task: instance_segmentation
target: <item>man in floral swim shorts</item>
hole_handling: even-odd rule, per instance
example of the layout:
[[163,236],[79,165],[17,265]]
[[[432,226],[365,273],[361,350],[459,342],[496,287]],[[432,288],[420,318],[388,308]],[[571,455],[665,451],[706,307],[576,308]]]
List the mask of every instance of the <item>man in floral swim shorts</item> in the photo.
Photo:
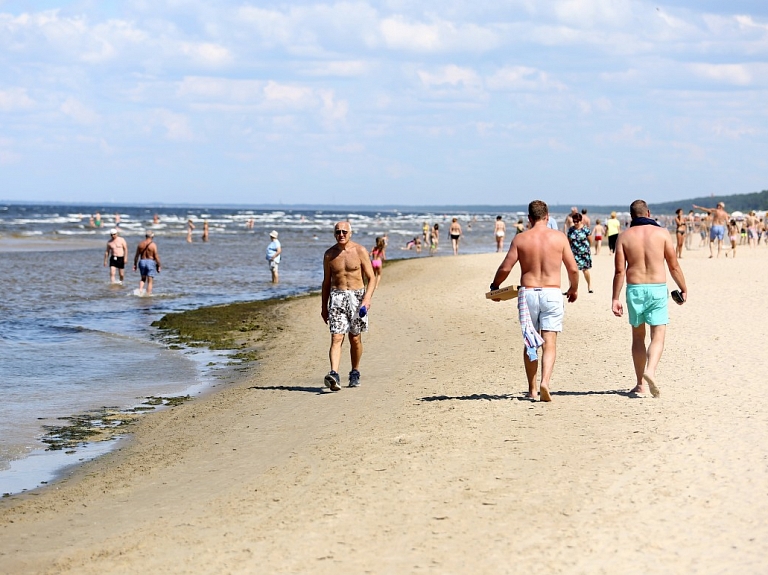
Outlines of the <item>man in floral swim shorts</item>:
[[324,275],[322,286],[322,305],[321,316],[329,326],[331,334],[331,343],[329,354],[331,371],[324,378],[325,386],[334,392],[341,389],[338,371],[340,363],[342,345],[346,334],[349,334],[351,367],[348,387],[358,387],[360,383],[359,367],[363,351],[361,333],[367,330],[371,298],[377,285],[368,252],[361,245],[351,241],[352,230],[349,221],[336,222],[334,230],[336,244],[325,252],[323,261]]

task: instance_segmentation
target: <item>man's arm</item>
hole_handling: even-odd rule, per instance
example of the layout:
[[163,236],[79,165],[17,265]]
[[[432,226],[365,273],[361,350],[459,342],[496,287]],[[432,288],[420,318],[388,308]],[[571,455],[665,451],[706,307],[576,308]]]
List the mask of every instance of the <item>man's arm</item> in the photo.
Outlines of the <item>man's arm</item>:
[[371,304],[371,298],[377,286],[377,279],[374,273],[368,252],[362,245],[358,245],[357,250],[361,263],[362,274],[366,280],[366,288],[361,305],[369,309]]
[[687,299],[687,288],[683,272],[676,254],[676,250],[670,237],[665,238],[664,255],[670,274],[677,285],[682,295],[684,303]]
[[623,242],[623,238],[620,234],[617,240],[614,258],[614,265],[615,269],[614,274],[612,296],[612,310],[615,316],[619,317],[623,316],[623,306],[619,299],[620,293],[625,281],[626,269],[626,257],[624,253]]
[[497,271],[491,284],[491,289],[498,289],[507,278],[514,266],[518,262],[517,239],[517,235],[512,241],[509,249],[504,259],[497,270]]
[[279,243],[275,254],[272,258],[272,260],[276,260],[276,258],[280,255],[282,250],[281,245]]
[[564,237],[563,240],[563,246],[562,259],[567,271],[569,282],[569,288],[566,293],[567,299],[570,302],[574,302],[578,296],[579,270],[569,243],[568,239]]
[[135,254],[133,266],[133,269],[136,270],[137,268],[137,264],[140,256],[141,248],[141,242],[137,247]]
[[709,214],[716,210],[699,206],[692,204],[693,206],[693,208],[701,210],[706,212]]
[[108,242],[106,249],[104,257],[104,266],[108,265],[107,264],[111,249],[110,251],[110,247]]
[[330,262],[329,254],[326,252],[323,259],[323,273],[324,273],[321,292],[321,316],[324,322],[328,323],[328,301],[330,294],[331,285]]
[[154,249],[153,250],[154,260],[155,258],[156,264],[156,269],[158,273],[160,273],[161,263],[159,253],[156,246],[153,244]]

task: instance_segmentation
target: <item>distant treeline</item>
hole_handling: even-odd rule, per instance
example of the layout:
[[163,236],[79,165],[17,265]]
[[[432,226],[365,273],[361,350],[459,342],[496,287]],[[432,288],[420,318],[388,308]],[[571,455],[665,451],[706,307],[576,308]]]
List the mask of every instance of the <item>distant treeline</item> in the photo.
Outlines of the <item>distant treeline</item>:
[[[650,202],[649,206],[653,214],[673,214],[678,208],[682,208],[686,214],[694,204],[704,207],[714,208],[718,202],[724,202],[728,212],[738,211],[745,212],[752,210],[761,210],[768,211],[768,189],[764,191],[744,194],[709,196],[676,200],[668,202]],[[589,212],[606,213],[612,211],[625,212],[629,211],[629,202],[625,205],[578,205],[579,209],[586,208]],[[550,212],[557,213],[566,213],[570,211],[570,205],[550,205]]]
[[759,192],[744,194],[709,196],[677,201],[652,204],[651,208],[652,212],[663,213],[673,213],[676,209],[681,208],[687,213],[691,209],[693,204],[705,207],[715,207],[718,202],[724,202],[726,210],[728,213],[735,211],[747,212],[751,210],[768,210],[768,190],[764,190]]

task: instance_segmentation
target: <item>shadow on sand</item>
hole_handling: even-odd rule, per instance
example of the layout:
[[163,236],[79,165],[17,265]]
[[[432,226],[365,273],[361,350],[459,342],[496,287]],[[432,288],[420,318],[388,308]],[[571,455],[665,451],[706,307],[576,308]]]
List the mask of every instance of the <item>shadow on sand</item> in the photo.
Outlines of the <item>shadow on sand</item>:
[[293,386],[252,386],[247,389],[254,390],[266,390],[289,391],[310,393],[319,394],[325,394],[325,387],[315,387]]

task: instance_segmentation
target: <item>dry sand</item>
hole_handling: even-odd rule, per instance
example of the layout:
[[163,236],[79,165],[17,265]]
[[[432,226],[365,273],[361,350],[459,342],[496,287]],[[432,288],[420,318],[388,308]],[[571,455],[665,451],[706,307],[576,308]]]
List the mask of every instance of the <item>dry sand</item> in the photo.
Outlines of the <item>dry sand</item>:
[[761,359],[768,356],[768,303],[764,275],[768,248],[742,249],[736,259],[708,260],[706,250],[686,252],[683,261],[691,298],[682,308],[670,303],[671,324],[658,376],[661,399],[630,399],[625,392],[634,385],[628,323],[610,313],[612,261],[606,250],[595,260],[593,295],[582,281],[579,301],[567,306],[565,331],[560,337],[551,404],[527,402],[520,335],[514,302],[492,303],[483,298],[502,254],[421,259],[387,267],[371,311],[372,331],[366,336],[362,387],[330,394],[322,385],[329,339],[316,297],[285,303],[287,328],[274,340],[264,359],[239,384],[200,400],[146,417],[128,446],[81,468],[73,477],[41,491],[0,501],[0,573],[590,573],[760,573],[768,566],[768,396]]

